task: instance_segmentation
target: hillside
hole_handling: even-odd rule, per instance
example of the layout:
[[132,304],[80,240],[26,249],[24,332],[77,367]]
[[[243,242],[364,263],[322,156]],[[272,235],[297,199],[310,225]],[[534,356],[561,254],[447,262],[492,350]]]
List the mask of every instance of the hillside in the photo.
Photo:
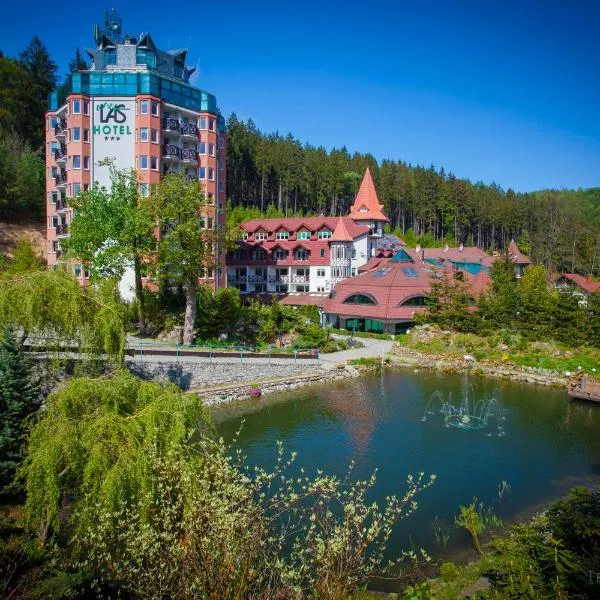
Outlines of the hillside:
[[32,220],[23,220],[18,223],[0,222],[0,256],[11,258],[13,250],[18,241],[22,239],[29,239],[33,245],[44,258],[46,253],[46,242],[45,238],[46,232],[46,228],[45,223]]

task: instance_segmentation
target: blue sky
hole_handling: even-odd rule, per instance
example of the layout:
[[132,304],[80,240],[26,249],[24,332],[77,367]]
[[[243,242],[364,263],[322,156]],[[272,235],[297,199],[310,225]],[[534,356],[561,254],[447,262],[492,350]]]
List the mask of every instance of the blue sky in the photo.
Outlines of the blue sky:
[[[525,191],[550,187],[600,187],[600,0],[417,1],[267,2],[250,2],[234,2],[174,4],[130,1],[112,5],[122,14],[125,30],[134,35],[147,30],[163,48],[188,47],[190,64],[199,65],[195,84],[215,94],[225,115],[235,111],[241,119],[251,117],[262,131],[292,132],[298,139],[329,148],[344,145],[351,151],[370,152],[378,159],[391,158],[444,168],[459,176]],[[63,70],[76,46],[92,45],[92,25],[103,20],[105,5],[83,2],[58,8],[56,4],[32,0],[6,6],[0,29],[0,47],[7,56],[16,55],[33,35],[40,35]]]

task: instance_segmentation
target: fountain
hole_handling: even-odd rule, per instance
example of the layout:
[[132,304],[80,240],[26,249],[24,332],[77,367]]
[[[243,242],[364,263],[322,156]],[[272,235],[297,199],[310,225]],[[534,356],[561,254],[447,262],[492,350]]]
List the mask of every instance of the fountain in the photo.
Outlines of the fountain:
[[433,393],[427,405],[422,421],[426,421],[428,416],[436,414],[432,407],[438,404],[440,412],[444,418],[444,422],[447,427],[453,427],[466,430],[480,430],[486,428],[490,419],[493,418],[495,422],[498,436],[504,436],[505,432],[501,423],[505,418],[496,397],[485,398],[475,401],[472,386],[466,384],[463,398],[458,403],[454,403],[450,392],[446,398],[440,390]]

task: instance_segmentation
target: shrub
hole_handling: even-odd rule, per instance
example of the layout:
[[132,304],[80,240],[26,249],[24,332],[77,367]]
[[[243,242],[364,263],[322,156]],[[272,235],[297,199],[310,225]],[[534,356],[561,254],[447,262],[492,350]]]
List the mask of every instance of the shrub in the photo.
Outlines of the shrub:
[[452,562],[443,562],[440,568],[440,576],[444,582],[449,582],[455,580],[459,573],[458,567]]

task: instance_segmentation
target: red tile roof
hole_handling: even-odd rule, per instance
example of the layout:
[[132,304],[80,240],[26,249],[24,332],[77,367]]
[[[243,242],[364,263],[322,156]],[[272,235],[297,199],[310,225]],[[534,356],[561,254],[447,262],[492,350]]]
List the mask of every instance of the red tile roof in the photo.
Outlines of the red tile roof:
[[[395,262],[386,258],[369,260],[370,270],[341,281],[337,284],[332,298],[327,299],[323,304],[323,308],[326,313],[350,317],[372,318],[380,320],[405,321],[412,320],[415,313],[424,311],[427,307],[411,306],[403,306],[404,302],[415,296],[425,296],[429,293],[432,280],[437,269],[426,263],[420,262]],[[475,296],[483,292],[492,280],[484,270],[475,277],[463,271],[466,281]],[[345,300],[355,294],[362,294],[374,299],[377,304],[344,304]]]
[[557,278],[559,279],[563,278],[567,279],[581,289],[588,293],[594,293],[600,291],[600,282],[595,281],[589,278],[584,277],[578,274],[570,273],[566,273]]
[[369,233],[369,227],[358,225],[348,217],[328,217],[320,216],[318,217],[301,217],[279,218],[262,218],[249,220],[240,226],[249,233],[253,233],[261,229],[273,235],[275,232],[284,228],[289,231],[293,232],[305,229],[313,232],[317,232],[326,228],[332,232],[334,232],[340,221],[343,221],[345,227],[352,240]]
[[373,181],[371,176],[370,169],[367,167],[366,171],[357,194],[353,205],[350,210],[350,218],[357,220],[368,220],[389,221],[382,211],[383,207],[379,202]]
[[521,253],[516,243],[513,238],[510,243],[508,249],[508,254],[511,259],[514,263],[521,264],[532,264],[530,258]]
[[312,305],[321,306],[328,296],[325,294],[307,294],[303,293],[293,294],[294,293],[283,296],[280,300],[281,304],[296,306],[301,306]]
[[329,241],[344,242],[352,242],[354,238],[349,232],[344,219],[340,217],[338,223],[334,232]]

